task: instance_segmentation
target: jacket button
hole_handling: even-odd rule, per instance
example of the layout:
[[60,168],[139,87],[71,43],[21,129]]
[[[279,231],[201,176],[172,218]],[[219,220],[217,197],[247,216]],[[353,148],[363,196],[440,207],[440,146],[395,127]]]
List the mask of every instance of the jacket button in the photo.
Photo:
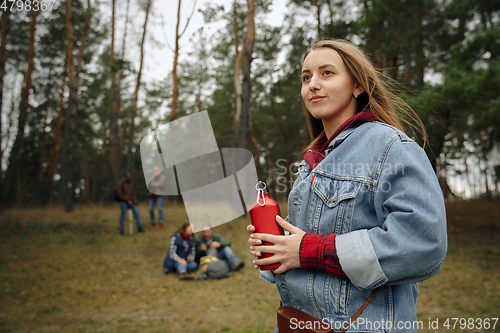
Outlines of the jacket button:
[[337,195],[335,194],[330,197],[330,201],[335,201],[337,197]]

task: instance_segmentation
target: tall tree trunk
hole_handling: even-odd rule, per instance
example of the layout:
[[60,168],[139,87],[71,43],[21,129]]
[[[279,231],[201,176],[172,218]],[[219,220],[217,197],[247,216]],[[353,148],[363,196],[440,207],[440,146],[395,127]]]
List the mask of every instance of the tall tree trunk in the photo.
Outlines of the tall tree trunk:
[[[254,0],[247,0],[246,30],[243,38],[242,49],[237,55],[235,67],[235,88],[237,93],[236,100],[237,107],[234,120],[234,129],[235,133],[234,137],[235,147],[250,149],[250,129],[251,125],[250,112],[251,88],[251,68],[252,56],[255,39],[255,26],[254,19],[255,5]],[[241,84],[240,81],[239,68],[241,68]]]
[[2,201],[4,204],[9,196],[10,188],[15,176],[15,170],[17,170],[17,165],[19,160],[22,147],[24,140],[24,131],[26,123],[27,114],[27,110],[29,106],[29,97],[31,86],[31,77],[34,65],[35,49],[35,38],[36,18],[38,14],[38,11],[32,11],[32,13],[29,31],[28,50],[28,64],[24,79],[24,86],[22,92],[19,110],[18,125],[18,131],[12,148],[6,173],[4,189],[2,197]]
[[41,149],[39,161],[38,176],[37,178],[40,186],[39,190],[42,190],[43,178],[43,164],[45,159],[46,143],[46,130],[48,119],[48,115],[50,103],[49,94],[51,87],[51,70],[49,73],[49,82],[46,87],[46,97],[47,99],[44,106],[44,116],[42,132]]
[[235,133],[234,142],[234,146],[237,146],[236,141],[236,126],[241,114],[241,104],[242,88],[242,84],[240,78],[241,68],[242,62],[243,52],[239,50],[239,30],[238,25],[237,0],[234,0],[233,7],[233,30],[234,34],[235,54],[235,59],[234,80],[236,99],[234,121],[234,129]]
[[[119,172],[121,157],[121,152],[119,148],[118,123],[119,111],[118,106],[118,102],[116,80],[116,70],[114,62],[115,22],[115,1],[117,0],[112,0],[112,20],[111,43],[110,57],[111,75],[111,86],[112,108],[112,121],[111,146],[111,157],[113,181],[113,184],[117,184],[119,180]],[[114,185],[110,187],[114,190]]]
[[[126,16],[124,32],[122,43],[122,47],[120,56],[120,60],[123,62],[125,58],[126,42],[127,38],[127,34],[129,22],[129,16],[130,0],[127,0],[126,11]],[[124,66],[120,66],[117,87],[118,110],[120,113],[122,99],[121,90],[124,73]],[[120,140],[119,141],[119,149],[121,153],[123,150],[123,141],[125,136],[124,134],[124,130],[128,121],[124,120],[122,124],[122,129],[119,136]]]
[[309,2],[312,6],[316,7],[316,12],[317,26],[318,40],[321,40],[322,36],[321,25],[322,25],[321,20],[321,4],[316,1],[310,0],[309,1]]
[[[129,14],[130,0],[127,0],[126,13],[126,17],[122,46],[120,57],[120,60],[123,61],[125,57],[126,44],[128,27],[129,23]],[[123,77],[124,69],[123,71],[123,66],[122,66],[119,71],[119,75],[117,88],[118,102],[118,110],[121,110],[121,88]]]
[[63,183],[62,186],[65,187],[64,192],[65,207],[66,211],[72,211],[75,196],[75,192],[80,182],[79,151],[77,123],[78,103],[79,76],[82,62],[86,36],[90,24],[91,8],[90,0],[87,1],[87,15],[85,24],[82,31],[76,70],[74,65],[73,50],[74,46],[73,37],[73,26],[71,20],[71,0],[67,0],[66,5],[66,23],[67,53],[68,81],[69,93],[67,117],[65,127],[65,132],[66,136],[69,140],[66,150],[68,157],[71,155],[71,163],[68,158],[64,158],[67,163],[62,167],[67,169],[66,175],[69,175],[69,169],[71,165],[71,187],[68,193],[68,183]]
[[179,41],[180,37],[179,32],[180,22],[181,0],[178,1],[177,21],[176,26],[175,47],[174,54],[173,73],[172,71],[173,77],[173,89],[172,108],[170,116],[170,121],[176,120],[177,112],[178,97],[179,93],[178,88],[179,80],[177,72],[178,63],[179,49]]
[[[73,208],[74,195],[77,184],[72,180],[75,178],[73,166],[77,157],[72,154],[76,151],[78,151],[76,147],[77,145],[73,132],[76,131],[76,118],[78,94],[78,85],[75,73],[73,51],[74,47],[73,36],[73,26],[71,21],[72,15],[72,0],[66,0],[66,14],[65,19],[67,46],[68,85],[69,91],[67,113],[65,125],[65,140],[67,143],[65,146],[65,162],[62,167],[65,169],[66,179],[62,185],[64,189],[63,191],[64,195],[63,197],[66,211],[71,211]],[[71,178],[71,187],[69,190],[69,181]],[[68,177],[71,173],[72,177]]]
[[431,135],[428,135],[432,138],[432,142],[425,146],[425,151],[433,168],[436,173],[437,169],[437,157],[441,154],[445,141],[445,137],[448,132],[448,128],[451,122],[451,112],[448,108],[440,117],[439,124],[434,127]]
[[170,116],[170,121],[176,120],[177,115],[177,111],[179,92],[178,88],[179,84],[179,79],[177,71],[178,64],[179,50],[179,41],[182,36],[186,30],[187,26],[188,26],[189,22],[193,15],[197,0],[195,1],[191,15],[188,18],[185,26],[182,32],[179,32],[180,22],[181,0],[179,0],[178,3],[177,20],[176,27],[175,46],[174,55],[173,72],[172,70],[173,78],[173,89],[172,108]]
[[332,7],[332,3],[329,1],[327,1],[328,8],[329,10],[330,19],[330,23],[333,27],[334,23],[334,12]]
[[466,180],[464,184],[464,195],[467,195],[467,189],[469,193],[472,193],[472,189],[470,179],[470,171],[468,166],[467,157],[467,151],[465,147],[462,147],[463,156],[464,168],[465,180]]
[[61,131],[62,125],[64,105],[64,100],[66,83],[67,73],[67,57],[66,57],[63,74],[61,88],[60,98],[57,118],[54,131],[54,136],[49,163],[47,168],[46,183],[46,194],[44,197],[44,205],[52,201],[53,180],[57,164],[60,142]]
[[489,163],[487,151],[484,147],[485,147],[485,142],[484,137],[482,133],[480,133],[479,136],[479,140],[480,146],[479,148],[480,154],[478,154],[478,160],[481,155],[484,163],[484,167],[485,168],[481,169],[481,164],[479,161],[478,166],[479,168],[482,172],[484,176],[484,182],[486,194],[486,198],[490,201],[494,200],[493,199],[492,191],[491,191],[488,180],[488,171],[487,173]]
[[149,12],[151,4],[151,0],[148,0],[145,18],[142,38],[141,42],[140,53],[140,63],[139,70],[137,76],[136,87],[134,92],[130,123],[130,130],[128,139],[128,143],[127,170],[131,170],[132,162],[132,156],[133,140],[135,128],[135,119],[137,111],[138,94],[139,92],[141,81],[141,77],[143,65],[144,53],[144,45]]
[[[10,6],[6,6],[8,7],[2,13],[2,17],[0,23],[0,43],[1,41],[0,50],[0,162],[3,158],[2,139],[2,121],[3,107],[2,109],[3,101],[3,82],[5,74],[5,64],[7,56],[7,47],[6,49],[7,41],[7,34],[9,27],[9,22]],[[0,166],[0,180],[2,175],[2,169]]]
[[399,75],[397,60],[398,62],[398,56],[396,55],[390,58],[391,73],[391,77],[394,81],[398,81]]
[[411,70],[411,58],[409,53],[408,52],[405,56],[405,67],[403,81],[406,84],[408,84],[410,80]]
[[424,31],[423,33],[424,27],[424,11],[425,9],[423,3],[419,5],[418,15],[419,23],[418,43],[416,59],[417,65],[417,72],[416,85],[419,89],[423,89],[424,85],[425,66],[426,66],[425,60],[424,47]]

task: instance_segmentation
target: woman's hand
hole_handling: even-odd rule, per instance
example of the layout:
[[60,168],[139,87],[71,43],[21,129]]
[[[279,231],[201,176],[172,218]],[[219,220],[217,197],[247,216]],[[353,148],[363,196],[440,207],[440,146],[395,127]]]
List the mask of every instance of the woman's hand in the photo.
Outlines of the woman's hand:
[[182,258],[178,258],[177,261],[178,263],[184,266],[187,266],[187,262],[186,260]]
[[[268,234],[258,233],[251,234],[247,242],[251,245],[250,249],[253,256],[259,257],[264,253],[271,253],[275,254],[271,257],[263,259],[256,259],[253,261],[256,269],[263,265],[267,265],[276,263],[280,263],[280,267],[272,271],[277,274],[283,273],[289,269],[300,267],[300,262],[299,251],[302,238],[305,232],[289,223],[285,220],[278,216],[277,215],[276,220],[283,229],[290,232],[290,236],[280,236]],[[254,232],[256,228],[252,225],[247,226],[247,231]],[[262,245],[263,240],[274,244],[268,246]]]

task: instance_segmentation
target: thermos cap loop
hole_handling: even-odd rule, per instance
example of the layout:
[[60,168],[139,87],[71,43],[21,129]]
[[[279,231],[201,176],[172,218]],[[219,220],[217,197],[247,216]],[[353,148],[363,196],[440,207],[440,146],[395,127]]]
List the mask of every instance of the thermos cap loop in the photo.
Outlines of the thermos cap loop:
[[[256,202],[260,207],[265,206],[265,202],[264,191],[266,189],[266,185],[264,182],[260,181],[256,184],[256,186],[255,187],[257,191],[257,197]],[[263,202],[263,204],[261,204],[259,198],[261,195]]]

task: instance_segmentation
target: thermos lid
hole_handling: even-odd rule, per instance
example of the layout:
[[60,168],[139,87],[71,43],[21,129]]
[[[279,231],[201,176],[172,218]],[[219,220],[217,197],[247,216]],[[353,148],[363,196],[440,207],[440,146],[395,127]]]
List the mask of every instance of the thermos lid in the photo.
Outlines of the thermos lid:
[[260,181],[256,184],[256,186],[255,187],[257,191],[257,193],[261,193],[259,192],[265,193],[269,193],[269,191],[266,187],[266,184],[264,182]]
[[[257,196],[256,203],[260,206],[265,206],[265,202],[264,193],[268,193],[270,192],[266,189],[266,185],[264,182],[260,181],[259,181],[256,185],[255,187],[257,191]],[[259,197],[263,197],[262,198],[263,203],[261,205],[259,198]]]

